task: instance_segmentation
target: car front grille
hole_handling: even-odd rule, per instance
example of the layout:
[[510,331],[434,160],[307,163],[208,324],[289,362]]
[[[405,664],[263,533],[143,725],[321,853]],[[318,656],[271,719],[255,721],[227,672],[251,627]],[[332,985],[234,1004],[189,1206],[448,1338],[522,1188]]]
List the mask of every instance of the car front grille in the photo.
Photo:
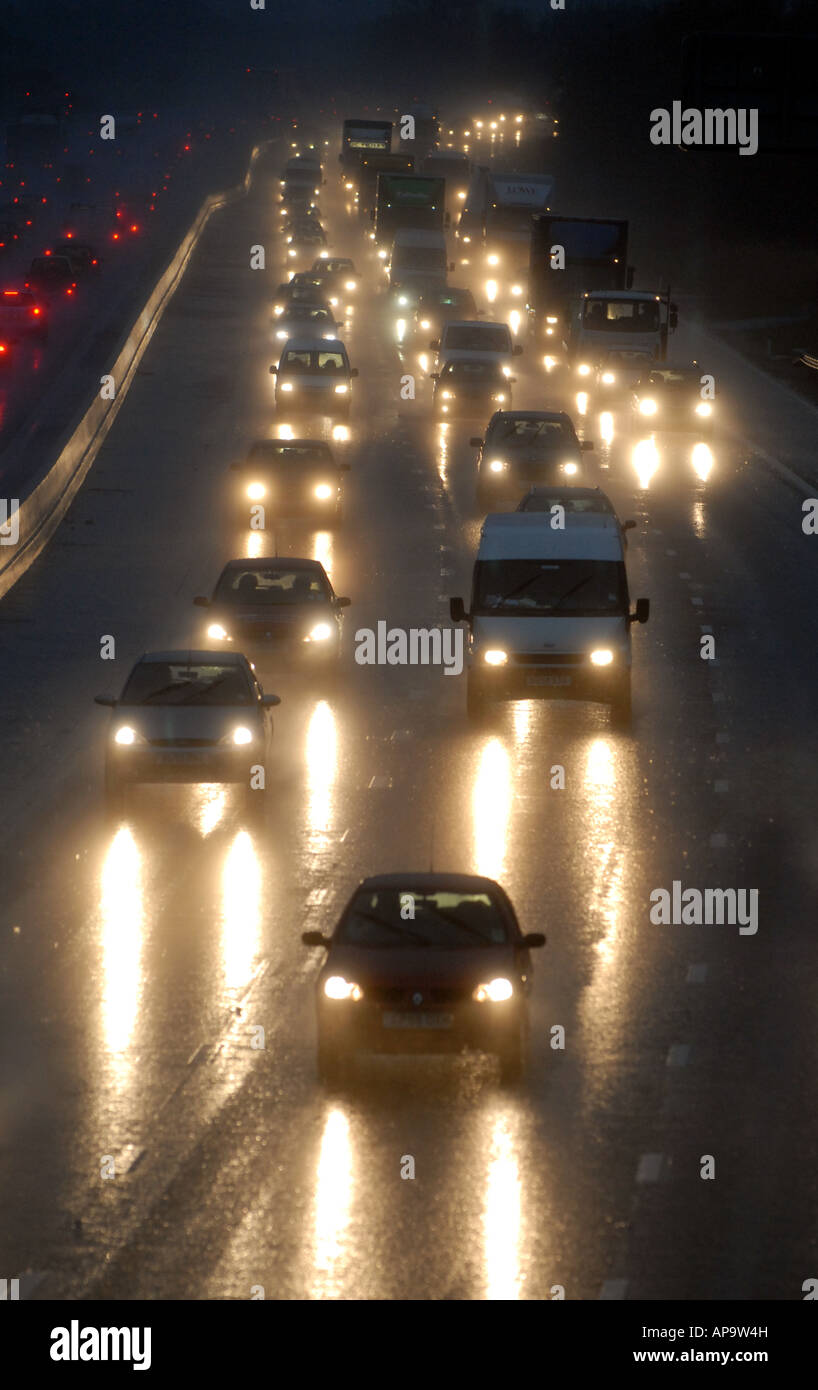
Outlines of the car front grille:
[[164,739],[149,739],[151,746],[162,748],[191,748],[214,747],[218,741],[213,739],[189,738],[178,738]]
[[[364,988],[364,996],[371,1002],[390,1009],[407,1010],[447,1006],[462,1002],[469,998],[470,993],[467,989],[458,987],[428,987],[424,985],[412,986],[369,986]],[[414,1003],[415,995],[423,997],[421,1003]]]

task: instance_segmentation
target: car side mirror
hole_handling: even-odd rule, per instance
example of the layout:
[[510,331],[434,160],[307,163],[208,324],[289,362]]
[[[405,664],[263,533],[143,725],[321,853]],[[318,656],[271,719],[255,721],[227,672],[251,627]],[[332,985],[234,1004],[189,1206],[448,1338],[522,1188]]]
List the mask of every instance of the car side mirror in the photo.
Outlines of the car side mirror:
[[526,948],[536,948],[543,947],[546,943],[547,938],[544,933],[537,932],[524,934],[521,945]]
[[194,606],[197,606],[203,608],[208,608],[210,605],[210,601],[207,597],[201,596],[196,596],[193,601]]
[[359,373],[357,368],[352,368],[350,371],[350,378],[357,378]]
[[440,339],[434,339],[429,342],[429,348],[435,351],[439,350],[440,343]]
[[522,345],[517,344],[512,347],[512,356],[518,356],[522,355],[523,351]]
[[622,523],[622,530],[625,531],[635,528],[637,524],[635,520],[631,520],[629,519]]
[[647,598],[641,598],[636,601],[635,611],[629,615],[629,622],[637,622],[643,624],[648,621],[650,609],[650,600]]
[[281,701],[281,697],[276,694],[269,693],[271,694],[263,694],[261,703],[265,707],[274,707],[280,705]]
[[580,442],[580,448],[581,452],[593,451],[594,447],[594,442],[590,440],[584,440]]
[[439,379],[439,373],[430,373],[428,378],[436,383]]
[[112,708],[116,706],[117,701],[114,697],[103,695],[98,695],[94,697],[94,702],[99,705]]
[[469,446],[477,448],[482,447],[483,441],[481,437],[474,436],[469,438]]
[[303,944],[308,946],[319,947],[327,947],[331,944],[330,939],[321,932],[316,930],[302,932],[301,938]]
[[350,606],[352,601],[350,597],[344,596],[338,596],[335,600],[335,604],[337,608],[342,608]]
[[272,374],[277,374],[278,369],[276,365],[271,365],[269,368],[269,373]]
[[456,596],[451,596],[449,602],[450,619],[454,622],[461,622],[465,620],[467,615],[462,597]]

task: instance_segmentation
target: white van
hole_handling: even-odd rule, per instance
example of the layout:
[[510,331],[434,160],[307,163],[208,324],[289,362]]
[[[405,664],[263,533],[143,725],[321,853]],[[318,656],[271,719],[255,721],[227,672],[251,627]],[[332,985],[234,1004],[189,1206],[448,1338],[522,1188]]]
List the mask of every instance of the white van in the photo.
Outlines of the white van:
[[449,266],[447,260],[446,242],[443,232],[423,230],[401,229],[395,235],[388,262],[389,288],[396,293],[403,291],[414,299],[419,295],[445,288]]
[[474,570],[470,611],[466,611],[462,598],[450,598],[451,620],[470,622],[467,680],[467,705],[470,718],[483,718],[494,701],[537,698],[576,699],[609,703],[615,723],[628,726],[631,712],[631,623],[648,621],[649,599],[638,599],[634,612],[630,611],[622,533],[616,517],[603,512],[583,513],[560,509],[554,513],[518,512],[488,515],[483,526]]

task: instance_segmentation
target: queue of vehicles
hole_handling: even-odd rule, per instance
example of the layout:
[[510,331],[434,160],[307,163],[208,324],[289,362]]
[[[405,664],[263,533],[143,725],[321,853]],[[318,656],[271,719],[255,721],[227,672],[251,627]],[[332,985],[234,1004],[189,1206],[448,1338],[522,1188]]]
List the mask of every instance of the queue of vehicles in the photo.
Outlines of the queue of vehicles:
[[[471,171],[465,152],[435,152],[424,127],[411,154],[392,152],[392,122],[352,118],[344,122],[340,155],[342,187],[371,221],[370,250],[387,275],[384,299],[433,353],[432,411],[438,418],[483,417],[488,425],[469,441],[476,450],[476,503],[483,516],[469,599],[450,598],[450,619],[467,625],[466,706],[469,719],[483,723],[504,700],[549,698],[603,702],[619,728],[631,725],[632,624],[648,621],[649,599],[631,601],[625,562],[628,529],[585,468],[592,441],[580,440],[565,410],[514,410],[512,363],[524,350],[502,315],[491,320],[468,287],[450,286],[446,228],[463,202],[458,242],[495,274],[526,281],[529,322],[539,346],[553,339],[588,388],[641,421],[657,418],[678,425],[709,418],[697,405],[698,365],[667,366],[667,340],[677,317],[669,292],[633,291],[627,260],[627,224],[550,217],[551,177]],[[327,952],[316,982],[319,1075],[336,1084],[354,1053],[455,1052],[474,1047],[498,1055],[503,1080],[518,1080],[525,1066],[532,950],[546,944],[543,933],[523,933],[507,894],[495,881],[471,875],[411,871],[366,878],[354,891],[331,934],[304,932],[304,944]],[[119,699],[99,698],[112,709],[105,777],[109,800],[120,811],[126,787],[140,782],[218,780],[243,784],[251,806],[260,804],[279,696],[265,693],[256,670],[294,669],[330,677],[338,667],[347,597],[338,596],[319,560],[268,555],[229,560],[209,595],[193,600],[206,614],[191,650],[148,653],[136,664]],[[287,261],[315,258],[278,287],[272,305],[274,400],[281,417],[348,419],[357,375],[341,336],[345,298],[358,292],[362,278],[351,258],[333,256],[317,202],[324,179],[319,159],[301,150],[281,172],[281,209]],[[328,444],[299,426],[298,437],[256,441],[230,472],[233,519],[245,527],[259,506],[274,518],[297,517],[327,528],[342,520],[345,465]],[[552,247],[562,235],[569,273],[562,282],[551,268]]]

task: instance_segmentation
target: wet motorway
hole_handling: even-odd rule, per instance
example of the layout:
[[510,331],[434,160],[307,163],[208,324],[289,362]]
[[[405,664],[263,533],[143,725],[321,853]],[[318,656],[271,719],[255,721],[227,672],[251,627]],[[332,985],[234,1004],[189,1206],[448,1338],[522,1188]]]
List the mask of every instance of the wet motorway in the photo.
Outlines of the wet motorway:
[[[774,467],[810,457],[815,413],[684,323],[678,338],[718,376],[721,425],[708,443],[683,435],[629,438],[618,417],[578,412],[574,391],[524,334],[513,405],[568,408],[595,450],[583,457],[623,518],[634,518],[627,558],[631,596],[651,598],[650,623],[633,628],[633,730],[615,730],[603,705],[523,702],[506,705],[487,727],[468,724],[463,676],[432,666],[361,666],[353,659],[357,629],[448,624],[448,596],[468,593],[481,520],[474,503],[475,449],[485,419],[434,423],[416,341],[400,345],[377,284],[383,275],[331,173],[321,202],[335,253],[354,256],[364,278],[344,335],[359,376],[347,437],[334,446],[350,464],[343,524],[325,533],[288,521],[265,535],[234,530],[229,464],[291,422],[273,409],[271,294],[285,274],[274,187],[278,154],[261,166],[250,193],[212,218],[81,493],[48,550],[1,602],[0,1182],[5,1197],[0,1266],[36,1298],[250,1298],[255,1287],[276,1299],[793,1299],[816,1268],[815,969],[804,949],[814,931],[818,854],[814,809],[818,747],[810,669],[816,637],[814,558],[800,525],[803,490]],[[507,888],[525,931],[546,931],[549,943],[535,955],[530,1062],[522,1083],[502,1088],[491,1057],[364,1059],[336,1093],[316,1079],[313,990],[322,955],[301,945],[303,929],[329,930],[354,885],[368,873],[432,868],[493,876]],[[148,787],[122,821],[105,816],[101,781],[108,717],[92,697],[117,693],[141,651],[204,645],[202,615],[191,599],[210,590],[226,560],[249,552],[320,558],[338,594],[349,595],[341,675],[332,688],[259,666],[265,689],[278,692],[271,791],[263,820],[249,821],[230,787]],[[649,894],[672,885],[758,889],[759,927],[653,925]],[[268,246],[268,271],[249,269],[251,245]],[[417,376],[417,399],[401,400],[401,377]],[[115,637],[116,661],[99,659],[104,636]],[[307,431],[332,439],[332,423],[319,417]],[[705,633],[714,635],[716,660],[700,658]]]

